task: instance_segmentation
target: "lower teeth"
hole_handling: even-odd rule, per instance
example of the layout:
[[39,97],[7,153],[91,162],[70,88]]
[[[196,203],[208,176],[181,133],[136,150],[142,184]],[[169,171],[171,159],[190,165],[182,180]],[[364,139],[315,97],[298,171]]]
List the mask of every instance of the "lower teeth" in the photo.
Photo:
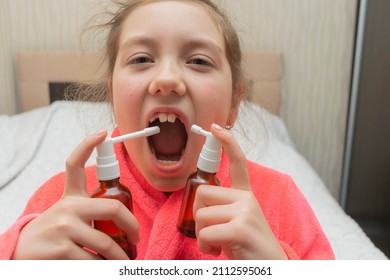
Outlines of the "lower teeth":
[[156,158],[160,161],[165,162],[175,162],[179,161],[182,155],[182,153],[179,155],[163,155],[156,153],[155,154]]
[[165,155],[157,153],[154,148],[155,147],[151,147],[151,150],[153,154],[154,154],[158,161],[165,163],[167,163],[178,162],[182,157],[184,153],[185,149],[185,148],[182,150],[180,154],[169,155]]

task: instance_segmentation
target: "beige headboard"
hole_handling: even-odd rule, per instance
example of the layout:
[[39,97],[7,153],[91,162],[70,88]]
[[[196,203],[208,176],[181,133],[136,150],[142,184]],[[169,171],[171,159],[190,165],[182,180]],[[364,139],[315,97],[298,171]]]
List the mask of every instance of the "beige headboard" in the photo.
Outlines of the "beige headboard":
[[[93,80],[100,77],[101,73],[96,69],[103,69],[98,67],[99,60],[96,53],[58,52],[19,52],[17,58],[18,80],[18,90],[21,112],[44,106],[49,105],[50,101],[49,94],[49,82],[85,82]],[[249,79],[252,93],[251,101],[256,102],[271,112],[278,115],[280,111],[281,93],[281,54],[274,52],[254,52],[250,53],[246,53],[244,59],[244,69]]]

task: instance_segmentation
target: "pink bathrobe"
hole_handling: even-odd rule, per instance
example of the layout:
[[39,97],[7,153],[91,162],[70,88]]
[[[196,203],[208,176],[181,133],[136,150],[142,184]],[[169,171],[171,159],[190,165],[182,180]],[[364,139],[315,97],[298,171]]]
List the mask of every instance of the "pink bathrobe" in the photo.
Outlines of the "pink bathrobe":
[[[334,259],[333,251],[313,212],[305,198],[289,176],[248,161],[247,166],[253,191],[271,228],[282,247],[290,259]],[[201,253],[198,249],[195,239],[188,238],[179,233],[176,227],[180,207],[183,195],[183,190],[175,192],[169,196],[153,189],[139,172],[129,158],[123,144],[115,144],[115,151],[120,164],[121,182],[130,188],[133,198],[134,214],[139,223],[140,231],[140,241],[137,246],[138,254],[138,259],[227,259],[223,253],[217,257]],[[43,212],[60,199],[62,195],[65,182],[65,173],[60,173],[52,178],[39,188],[31,198],[22,214],[13,225],[0,236],[0,259],[10,259],[16,246],[19,233],[23,226]],[[229,158],[223,153],[220,169],[217,175],[222,186],[230,186],[229,167]],[[86,168],[87,186],[88,193],[91,194],[98,185],[94,166]]]

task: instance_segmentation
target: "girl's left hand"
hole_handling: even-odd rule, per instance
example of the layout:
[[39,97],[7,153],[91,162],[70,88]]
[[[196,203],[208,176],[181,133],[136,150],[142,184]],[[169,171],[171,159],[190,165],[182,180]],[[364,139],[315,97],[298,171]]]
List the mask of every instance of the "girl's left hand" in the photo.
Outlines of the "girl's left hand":
[[199,249],[203,252],[214,255],[219,255],[223,251],[229,259],[288,259],[269,226],[262,212],[261,207],[253,194],[249,179],[245,156],[238,144],[230,133],[226,130],[217,125],[213,124],[211,131],[216,138],[220,140],[230,160],[231,188],[217,188],[214,186],[203,185],[198,187],[196,194],[194,205],[194,215],[196,223],[196,232]]

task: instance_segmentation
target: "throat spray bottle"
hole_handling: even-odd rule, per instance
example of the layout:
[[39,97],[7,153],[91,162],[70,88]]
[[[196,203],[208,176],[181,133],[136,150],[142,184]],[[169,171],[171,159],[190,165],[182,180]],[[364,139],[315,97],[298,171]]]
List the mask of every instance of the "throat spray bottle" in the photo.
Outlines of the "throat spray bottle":
[[[97,146],[96,169],[97,177],[100,183],[99,187],[92,193],[92,198],[106,198],[119,200],[133,213],[133,209],[132,196],[128,188],[120,183],[120,175],[119,164],[115,155],[113,145],[115,143],[122,142],[126,140],[145,136],[145,137],[153,135],[160,132],[159,127],[150,127],[140,131],[113,138],[107,137],[102,143]],[[123,249],[129,258],[134,260],[137,256],[136,246],[130,243],[127,238],[126,232],[119,228],[110,220],[95,220],[93,223],[93,227],[107,234]]]
[[196,238],[195,229],[195,223],[193,213],[193,206],[196,192],[198,185],[210,185],[219,186],[220,182],[216,176],[217,171],[218,171],[221,159],[221,143],[209,132],[194,124],[191,128],[192,132],[205,136],[206,140],[199,157],[197,164],[197,171],[191,174],[187,180],[186,190],[181,207],[177,227],[179,231],[184,235],[191,238]]

